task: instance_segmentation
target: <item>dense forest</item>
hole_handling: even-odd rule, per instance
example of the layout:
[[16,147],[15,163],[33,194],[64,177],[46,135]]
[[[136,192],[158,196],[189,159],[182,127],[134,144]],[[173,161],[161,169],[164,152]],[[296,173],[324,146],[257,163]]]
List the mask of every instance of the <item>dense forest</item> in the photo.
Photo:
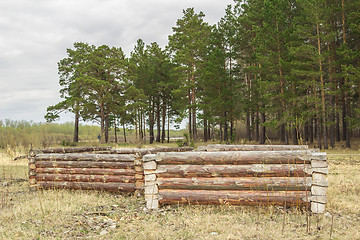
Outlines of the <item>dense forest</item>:
[[[335,147],[336,142],[345,141],[346,147],[350,147],[350,139],[357,136],[360,125],[360,0],[249,0],[236,1],[225,10],[225,16],[214,26],[204,21],[205,14],[190,7],[183,11],[183,17],[178,19],[168,40],[168,45],[163,49],[156,43],[146,44],[140,38],[128,58],[121,48],[75,43],[72,49],[67,49],[67,57],[58,62],[60,93],[63,101],[49,108],[45,118],[49,121],[57,120],[61,111],[73,112],[75,116],[74,142],[78,141],[78,120],[98,122],[101,126],[101,141],[108,142],[110,128],[115,129],[128,125],[132,125],[140,139],[150,138],[150,143],[164,141],[171,122],[186,119],[189,138],[193,141],[207,141],[216,135],[222,141],[229,142],[243,138],[263,144],[268,137],[268,132],[276,133],[277,139],[285,144],[315,143],[321,148]],[[237,137],[235,129],[239,122],[246,126],[246,134]]]

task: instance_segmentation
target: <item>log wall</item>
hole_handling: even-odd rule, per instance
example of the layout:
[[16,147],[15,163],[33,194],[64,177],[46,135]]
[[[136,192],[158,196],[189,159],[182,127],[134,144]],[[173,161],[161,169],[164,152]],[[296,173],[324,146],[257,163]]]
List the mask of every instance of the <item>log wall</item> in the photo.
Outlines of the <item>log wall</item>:
[[80,147],[76,148],[66,148],[40,149],[30,150],[29,155],[29,177],[30,187],[37,189],[72,189],[95,190],[101,190],[117,192],[134,192],[142,193],[144,188],[144,176],[142,156],[149,153],[153,153],[171,151],[190,151],[194,148],[163,148],[141,149],[113,149],[110,147]]
[[143,156],[145,180],[145,199],[147,203],[147,208],[154,209],[167,204],[224,204],[247,205],[276,205],[304,207],[309,208],[315,213],[321,213],[325,210],[328,167],[326,161],[326,153],[320,153],[315,151],[303,149],[274,151],[269,148],[262,151],[254,151],[249,148],[245,151],[236,151],[192,152],[175,152],[151,154]]
[[132,154],[123,155],[113,154],[76,153],[40,153],[30,157],[29,166],[30,172],[29,176],[30,186],[37,189],[72,189],[95,190],[101,190],[117,192],[132,192],[143,189],[143,178],[137,178],[138,172],[143,173],[141,161],[139,166],[136,155]]

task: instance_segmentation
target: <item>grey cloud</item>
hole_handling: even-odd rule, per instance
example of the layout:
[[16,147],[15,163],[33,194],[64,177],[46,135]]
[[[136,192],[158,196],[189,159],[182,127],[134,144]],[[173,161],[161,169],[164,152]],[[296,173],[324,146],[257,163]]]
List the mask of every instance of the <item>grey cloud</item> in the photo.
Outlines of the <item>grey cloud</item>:
[[[0,2],[0,119],[9,118],[16,120],[26,120],[43,121],[43,116],[46,112],[47,106],[55,104],[60,101],[57,71],[57,62],[66,56],[66,48],[72,48],[74,42],[86,42],[96,45],[105,45],[121,47],[128,56],[132,50],[138,38],[142,38],[146,43],[157,42],[163,47],[167,44],[167,40],[177,19],[182,17],[182,10],[194,6],[196,11],[202,11],[206,15],[205,20],[214,25],[224,14],[225,7],[233,0],[216,0],[210,2],[206,0],[150,0],[146,1],[140,0],[12,0]],[[71,119],[65,115],[65,119]]]

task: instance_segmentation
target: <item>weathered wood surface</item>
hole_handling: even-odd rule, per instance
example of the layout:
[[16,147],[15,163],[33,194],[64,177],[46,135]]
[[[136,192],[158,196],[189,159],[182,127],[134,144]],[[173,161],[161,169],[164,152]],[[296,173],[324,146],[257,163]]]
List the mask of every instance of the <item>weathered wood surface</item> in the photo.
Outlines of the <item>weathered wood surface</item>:
[[192,151],[195,149],[191,147],[182,147],[180,148],[159,148],[135,149],[113,149],[108,153],[117,154],[138,154],[142,156],[148,154],[152,154],[162,152],[183,152]]
[[106,183],[111,182],[134,183],[135,182],[135,178],[134,176],[114,175],[83,175],[63,174],[38,174],[35,176],[29,178],[35,178],[37,182],[46,181],[65,181],[63,182],[69,181],[74,182],[72,181],[81,182],[102,182]]
[[36,154],[45,153],[75,153],[90,152],[103,151],[107,151],[111,150],[111,147],[104,147],[94,146],[92,147],[85,147],[67,148],[62,148],[44,149],[36,149],[30,150],[29,154],[32,156],[35,156]]
[[128,169],[133,169],[134,167],[134,162],[101,162],[81,161],[37,161],[35,164],[36,168],[104,168],[119,169],[123,168]]
[[121,192],[131,192],[135,191],[136,188],[134,183],[109,183],[89,182],[40,182],[35,185],[36,188],[41,189],[64,189],[85,190],[100,190],[104,191]]
[[199,152],[200,151],[276,151],[295,150],[309,150],[308,146],[306,145],[231,145],[215,144],[213,145],[202,146],[198,147]]
[[287,164],[267,165],[261,164],[255,164],[253,165],[158,165],[155,172],[158,177],[203,177],[302,177],[311,176],[311,169],[310,165],[303,165],[299,164],[295,165]]
[[171,153],[173,152],[165,153],[158,153],[155,157],[156,161],[162,164],[199,164],[197,165],[216,164],[220,165],[229,164],[239,165],[252,164],[310,164],[311,159],[315,158],[320,160],[324,158],[326,159],[326,154],[324,155],[318,154],[314,156],[310,152],[306,151],[229,151],[225,152],[193,152]]
[[135,160],[136,156],[132,154],[126,154],[122,155],[116,154],[99,154],[77,153],[67,153],[65,154],[55,153],[53,154],[38,154],[34,157],[36,161],[94,161],[92,162],[96,161],[121,162],[130,162]]
[[36,174],[41,173],[63,174],[74,174],[95,175],[117,175],[134,176],[136,172],[132,169],[113,169],[93,168],[36,168],[35,170]]
[[232,178],[228,177],[222,178],[197,178],[157,178],[156,182],[160,190],[161,189],[177,189],[200,190],[247,190],[270,191],[310,191],[311,183],[311,177],[297,178],[278,177],[264,178],[257,178],[253,177],[243,178]]
[[159,191],[159,201],[160,205],[171,204],[200,204],[217,205],[221,204],[242,205],[257,205],[261,204],[276,205],[283,205],[286,203],[287,206],[308,206],[308,197],[312,195],[307,191],[245,191],[225,190],[221,191],[201,190],[185,190],[163,189]]

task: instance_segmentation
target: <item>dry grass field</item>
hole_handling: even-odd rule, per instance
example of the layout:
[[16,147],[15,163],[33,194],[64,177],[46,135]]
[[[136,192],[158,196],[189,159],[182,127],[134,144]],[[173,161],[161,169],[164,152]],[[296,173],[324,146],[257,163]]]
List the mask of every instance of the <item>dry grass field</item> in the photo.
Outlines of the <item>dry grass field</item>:
[[32,192],[28,186],[27,159],[13,161],[13,153],[1,152],[0,157],[0,239],[235,239],[360,239],[360,151],[328,150],[328,159],[330,171],[329,177],[328,200],[326,213],[321,215],[310,215],[305,211],[294,209],[285,210],[280,207],[276,207],[208,206],[166,206],[155,212],[144,210],[144,202],[141,197],[125,196],[103,192],[53,190]]

